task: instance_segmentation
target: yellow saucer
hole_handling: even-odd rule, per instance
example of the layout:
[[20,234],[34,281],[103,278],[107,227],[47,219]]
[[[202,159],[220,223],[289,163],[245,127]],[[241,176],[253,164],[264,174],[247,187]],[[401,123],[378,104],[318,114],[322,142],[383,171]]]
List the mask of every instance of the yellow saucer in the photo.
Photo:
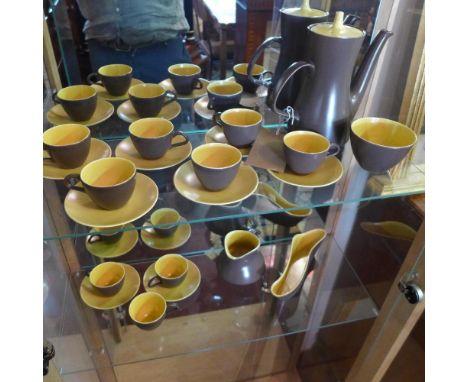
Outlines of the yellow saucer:
[[177,98],[182,99],[187,99],[185,100],[198,98],[207,94],[207,86],[209,83],[209,81],[200,77],[200,82],[202,83],[202,88],[200,89],[194,89],[191,94],[185,95],[180,94],[176,92],[171,80],[170,79],[166,79],[163,81],[159,83],[165,90],[171,91],[176,93],[177,94]]
[[[190,142],[181,146],[169,149],[163,157],[151,160],[142,158],[134,146],[130,136],[120,142],[115,149],[115,156],[127,159],[133,162],[138,170],[160,170],[169,168],[178,165],[190,156],[192,150],[192,146]],[[172,143],[176,143],[184,141],[184,137],[177,135],[172,139]]]
[[57,104],[50,109],[47,113],[47,118],[48,122],[54,125],[66,124],[71,123],[77,123],[82,124],[88,126],[92,126],[100,123],[106,120],[111,117],[114,111],[114,106],[109,102],[99,98],[97,100],[97,106],[95,111],[93,115],[89,120],[77,122],[72,120],[68,115],[60,104]]
[[173,179],[176,190],[184,197],[194,202],[207,205],[225,205],[239,202],[247,198],[256,191],[258,183],[258,176],[253,168],[245,164],[241,164],[238,173],[230,185],[226,188],[220,191],[210,191],[204,188],[197,177],[194,172],[192,161],[188,161],[177,169]]
[[64,202],[65,211],[72,220],[82,225],[99,228],[106,227],[111,227],[126,224],[135,220],[144,215],[153,208],[157,201],[159,192],[157,186],[154,181],[145,175],[137,172],[135,189],[129,200],[123,207],[113,210],[106,210],[101,208],[94,203],[86,193],[74,190],[70,190],[67,195]]
[[[119,105],[117,109],[117,114],[120,119],[128,123],[132,123],[142,118],[136,113],[136,112],[130,100],[128,100]],[[172,120],[180,114],[181,110],[180,104],[176,100],[164,106],[156,117],[164,118],[168,120]]]
[[179,302],[191,296],[199,288],[201,281],[201,274],[199,269],[195,263],[188,259],[187,258],[188,266],[187,276],[181,284],[175,287],[165,287],[161,285],[157,285],[153,287],[148,287],[149,280],[156,275],[154,267],[154,263],[149,266],[145,272],[143,278],[144,287],[147,292],[156,292],[163,296],[167,302]]
[[[216,125],[209,129],[205,135],[205,143],[222,143],[229,144],[225,135],[222,128],[220,126]],[[248,147],[238,148],[240,152],[241,152],[243,156],[247,156],[250,152],[251,148],[251,146]]]
[[81,284],[80,291],[80,295],[84,303],[90,307],[95,309],[102,310],[114,309],[130,301],[137,293],[140,287],[140,277],[135,268],[127,264],[123,264],[126,276],[121,290],[116,294],[112,296],[102,296],[99,292],[95,291],[90,283],[88,276],[84,277]]
[[[158,250],[170,250],[178,248],[184,245],[189,239],[191,235],[191,226],[187,222],[185,218],[181,218],[181,221],[185,222],[184,224],[180,224],[177,228],[173,235],[167,237],[163,237],[156,233],[151,233],[142,228],[140,234],[142,239],[145,244],[151,248]],[[143,226],[150,225],[147,221]]]
[[[113,243],[107,243],[103,241],[98,241],[90,244],[85,237],[85,245],[87,250],[93,255],[100,258],[115,258],[126,254],[134,248],[138,241],[138,233],[133,224],[128,224],[123,227],[123,229],[128,229],[128,231],[123,232],[122,236],[117,242]],[[97,230],[93,229],[89,232],[92,233]]]
[[[108,93],[108,91],[104,88],[106,87],[96,84],[92,84],[91,86],[96,90],[97,94],[97,96],[105,100],[110,101],[123,101],[129,99],[128,92],[123,95],[119,96],[114,96]],[[144,82],[140,80],[135,78],[132,78],[131,82],[130,87],[139,84],[143,83]]]
[[[49,160],[43,160],[43,177],[47,179],[58,180],[64,179],[67,175],[75,173],[80,173],[81,169],[86,165],[92,161],[97,159],[109,157],[112,155],[112,151],[108,144],[103,141],[99,140],[95,138],[91,138],[90,149],[88,156],[83,164],[79,167],[70,169],[66,169],[58,167],[55,163]],[[43,151],[43,157],[48,157],[47,151]]]
[[336,157],[327,157],[314,172],[304,175],[295,174],[288,168],[286,168],[285,172],[281,173],[270,170],[268,170],[270,175],[284,183],[298,187],[309,188],[315,188],[324,187],[335,183],[342,177],[343,169],[341,162]]
[[209,100],[207,95],[205,95],[197,100],[194,105],[194,111],[201,117],[207,119],[212,119],[212,118],[216,111],[208,109],[208,104]]

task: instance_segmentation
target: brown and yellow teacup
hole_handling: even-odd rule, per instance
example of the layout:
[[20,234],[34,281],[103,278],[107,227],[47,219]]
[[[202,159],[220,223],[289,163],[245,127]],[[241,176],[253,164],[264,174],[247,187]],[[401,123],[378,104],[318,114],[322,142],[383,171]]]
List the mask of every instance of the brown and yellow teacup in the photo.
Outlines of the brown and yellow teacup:
[[136,296],[131,302],[129,306],[129,315],[132,320],[140,329],[149,330],[157,328],[162,322],[166,316],[167,306],[165,299],[159,294],[155,292],[145,292]]
[[88,85],[73,85],[61,89],[54,97],[54,101],[61,104],[65,111],[73,121],[85,121],[91,118],[95,111],[97,106],[97,93],[95,89]]
[[128,92],[130,100],[137,113],[141,118],[152,117],[156,117],[164,106],[177,100],[177,97],[175,93],[165,90],[161,85],[152,83],[144,83],[142,84],[138,84],[131,87]]
[[109,94],[115,96],[120,96],[125,94],[128,90],[131,84],[133,70],[131,66],[123,64],[109,64],[111,65],[106,65],[99,68],[97,73],[92,73],[88,75],[87,80],[90,85],[94,84],[103,85]]
[[123,285],[125,277],[125,270],[124,266],[120,263],[114,262],[105,262],[100,264],[93,268],[89,275],[89,280],[94,289],[99,293],[106,296],[110,296],[114,295],[120,291]]
[[[67,188],[86,193],[99,207],[109,210],[117,209],[123,207],[128,201],[132,195],[135,187],[136,168],[133,162],[123,158],[112,157],[99,159],[89,163],[81,170],[80,174],[71,174],[64,178]],[[84,187],[75,186],[80,180]]]
[[251,145],[255,140],[257,136],[263,120],[262,115],[258,112],[253,110],[242,108],[233,108],[235,109],[230,109],[214,116],[215,123],[222,127],[228,143],[237,147],[243,147]]
[[173,287],[177,286],[183,282],[187,274],[188,270],[188,263],[186,259],[182,256],[177,254],[168,254],[161,257],[155,262],[154,267],[156,275],[148,281],[148,287],[152,287],[156,285],[161,284],[167,287]]
[[91,231],[87,237],[87,243],[91,244],[99,242],[110,244],[116,243],[122,236],[124,232],[122,229],[125,225],[118,225],[120,226],[108,227],[103,227],[95,228]]
[[178,94],[186,95],[191,94],[194,89],[200,89],[204,86],[199,80],[201,72],[201,69],[198,65],[186,63],[172,65],[168,68],[169,76],[174,88]]
[[163,237],[168,237],[174,234],[178,227],[178,224],[181,218],[181,217],[177,210],[170,208],[160,208],[155,211],[151,214],[150,221],[152,227],[145,228],[147,229],[145,230],[151,233],[156,233]]
[[214,81],[207,86],[207,90],[209,102],[208,105],[208,109],[213,110],[217,112],[226,110],[231,108],[238,107],[242,96],[243,88],[239,83],[231,81]]
[[229,186],[236,176],[239,170],[240,164],[242,160],[242,153],[236,148],[230,145],[221,143],[207,143],[199,146],[193,150],[191,157],[195,173],[203,186],[210,191],[218,191],[224,189]]
[[[146,159],[156,159],[164,156],[169,149],[185,145],[189,140],[182,132],[176,131],[175,132],[173,123],[167,119],[154,117],[156,118],[143,118],[132,123],[129,128],[130,137],[136,149],[141,156]],[[172,138],[180,134],[184,139],[182,142],[172,143]]]
[[[248,63],[239,63],[233,67],[233,74],[236,81],[237,82],[242,85],[244,91],[253,94],[255,94],[258,87],[257,83],[251,82],[248,78],[248,72],[247,74]],[[258,80],[267,74],[273,75],[271,72],[266,72],[263,66],[256,64],[253,65],[252,74],[254,79]]]
[[64,124],[62,125],[58,125],[47,130],[43,134],[43,148],[47,151],[50,156],[49,158],[44,158],[44,160],[50,160],[57,164],[60,168],[76,168],[83,164],[87,157],[90,151],[91,135],[89,128],[87,126],[79,124]]

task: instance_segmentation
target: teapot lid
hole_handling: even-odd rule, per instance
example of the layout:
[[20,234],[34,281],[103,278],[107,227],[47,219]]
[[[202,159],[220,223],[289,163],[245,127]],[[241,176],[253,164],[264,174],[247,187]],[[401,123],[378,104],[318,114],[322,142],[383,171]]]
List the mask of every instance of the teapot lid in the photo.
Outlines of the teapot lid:
[[328,37],[348,39],[349,38],[362,38],[365,34],[365,32],[357,28],[346,25],[343,24],[343,19],[344,13],[339,11],[340,12],[336,12],[335,17],[333,23],[321,23],[309,26],[309,30],[315,33]]
[[303,5],[299,8],[285,8],[281,9],[281,13],[282,12],[289,15],[313,18],[320,17],[324,17],[328,15],[328,12],[317,9],[310,8],[309,4],[309,0],[303,0]]

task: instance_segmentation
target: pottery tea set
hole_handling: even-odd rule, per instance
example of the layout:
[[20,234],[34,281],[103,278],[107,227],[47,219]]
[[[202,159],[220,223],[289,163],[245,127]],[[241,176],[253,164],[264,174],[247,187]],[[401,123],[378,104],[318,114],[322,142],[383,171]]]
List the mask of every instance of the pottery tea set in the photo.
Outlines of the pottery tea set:
[[[132,77],[132,67],[120,64],[105,65],[88,77],[89,85],[75,85],[60,89],[55,98],[57,104],[48,113],[47,118],[54,126],[43,133],[44,161],[44,177],[64,181],[69,190],[64,202],[65,211],[70,218],[81,225],[92,227],[85,245],[90,252],[108,260],[129,252],[137,242],[138,235],[131,223],[148,213],[158,201],[158,187],[152,179],[136,170],[153,171],[179,166],[172,180],[179,194],[194,202],[221,208],[230,208],[255,193],[279,208],[300,207],[287,200],[269,185],[258,181],[256,170],[242,161],[255,143],[263,124],[263,115],[254,108],[244,106],[241,100],[256,96],[260,88],[267,89],[266,104],[276,113],[286,118],[289,132],[282,137],[285,173],[269,171],[271,175],[283,182],[300,187],[323,187],[338,181],[342,174],[341,162],[337,158],[350,136],[353,153],[360,166],[371,173],[386,172],[404,158],[418,140],[413,131],[401,123],[383,118],[363,118],[352,121],[381,51],[392,33],[384,30],[379,33],[369,48],[359,68],[353,69],[366,33],[351,25],[354,19],[338,12],[330,23],[328,12],[312,9],[306,0],[301,8],[281,9],[281,36],[271,37],[258,47],[249,63],[238,64],[233,69],[234,79],[208,82],[200,77],[201,69],[194,64],[179,64],[168,67],[169,78],[158,84],[143,83]],[[141,284],[138,272],[130,265],[107,261],[96,266],[82,282],[81,295],[86,304],[97,309],[112,309],[130,301],[129,315],[141,329],[157,328],[171,307],[167,305],[187,298],[198,289],[201,279],[200,271],[193,262],[177,254],[168,254],[161,257],[146,270],[143,280],[145,292],[135,297]],[[246,285],[260,280],[266,270],[260,250],[260,239],[251,232],[234,229],[224,235],[224,254],[218,261],[220,275],[234,285]],[[314,254],[326,235],[325,230],[315,229],[293,237],[288,261],[281,275],[270,287],[271,295],[285,300],[296,294],[314,265]],[[190,225],[176,210],[165,208],[154,211],[140,231],[144,244],[156,249],[172,250],[184,244],[190,236]],[[171,120],[181,112],[177,99],[197,99],[193,109],[203,117],[212,119],[216,125],[205,136],[205,143],[193,149],[187,136],[176,130]],[[107,143],[91,137],[89,126],[102,122],[113,114],[114,108],[110,101],[122,101],[116,114],[129,124],[129,136],[117,145],[114,155]],[[274,223],[292,226],[312,213],[311,209],[296,208],[292,211],[264,215]],[[268,72],[255,62],[265,48],[275,43],[280,45],[280,54],[275,73]],[[241,270],[249,268],[248,276]]]

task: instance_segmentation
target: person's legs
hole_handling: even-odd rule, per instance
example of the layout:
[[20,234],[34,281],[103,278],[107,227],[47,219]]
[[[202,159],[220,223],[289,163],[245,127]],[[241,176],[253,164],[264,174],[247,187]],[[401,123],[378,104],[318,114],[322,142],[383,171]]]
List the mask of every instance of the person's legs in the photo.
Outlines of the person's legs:
[[123,64],[132,65],[132,61],[131,52],[126,52],[116,51],[108,47],[103,46],[94,40],[89,40],[88,43],[91,63],[93,71],[97,71],[101,66],[112,64]]

